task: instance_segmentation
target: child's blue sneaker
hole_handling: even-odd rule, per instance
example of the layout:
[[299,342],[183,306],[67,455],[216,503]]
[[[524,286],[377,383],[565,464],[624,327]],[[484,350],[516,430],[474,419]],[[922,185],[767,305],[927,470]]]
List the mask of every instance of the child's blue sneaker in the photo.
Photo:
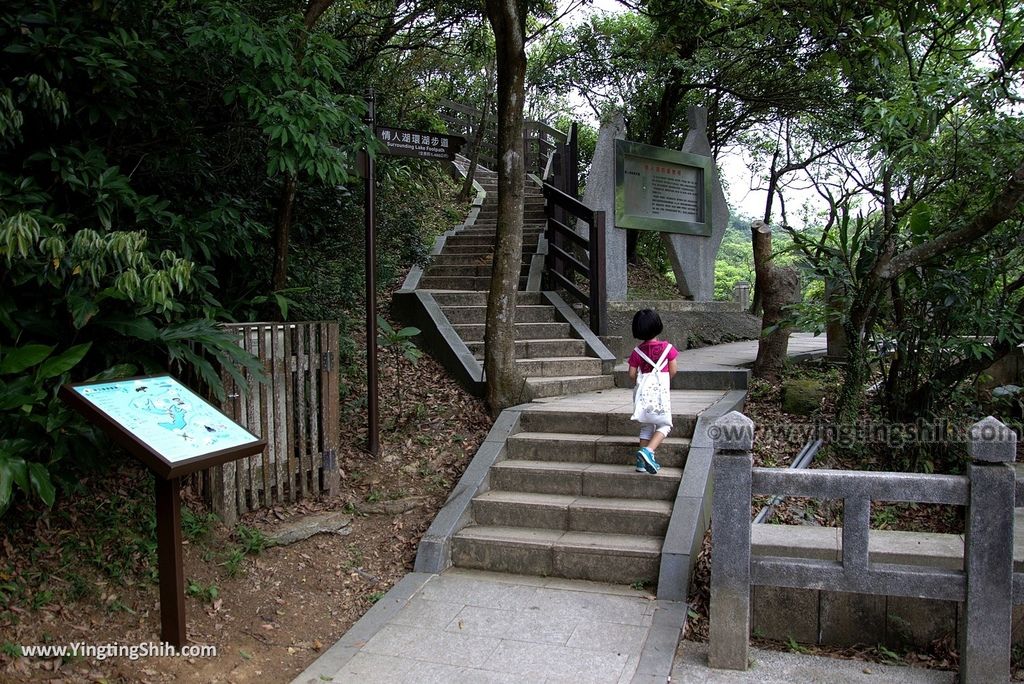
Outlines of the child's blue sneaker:
[[645,447],[641,447],[637,453],[638,461],[642,463],[647,473],[655,474],[660,470],[660,466],[655,459],[652,451]]
[[636,472],[646,472],[646,468],[643,460],[639,454],[638,454],[636,458],[636,462],[635,467]]

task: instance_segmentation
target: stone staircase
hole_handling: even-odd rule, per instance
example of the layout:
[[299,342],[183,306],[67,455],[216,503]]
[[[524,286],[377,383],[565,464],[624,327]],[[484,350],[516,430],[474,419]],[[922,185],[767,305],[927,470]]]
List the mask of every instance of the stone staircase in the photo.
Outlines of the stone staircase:
[[[485,291],[489,290],[496,229],[497,207],[497,174],[479,166],[474,178],[486,194],[474,222],[447,239],[440,254],[434,255],[419,284],[421,289]],[[544,231],[545,219],[543,194],[536,185],[529,182],[525,188],[524,213],[523,256],[519,287],[520,291],[526,291],[531,284],[529,279],[533,256],[537,254],[539,241]]]
[[560,411],[523,411],[517,432],[509,435],[503,459],[491,465],[488,484],[471,500],[471,523],[456,533],[452,541],[452,563],[457,566],[521,574],[561,577],[624,584],[653,584],[658,580],[662,548],[690,445],[696,416],[677,416],[674,432],[657,452],[663,467],[657,476],[635,472],[636,426],[625,413],[599,413],[583,410]]
[[[413,273],[395,297],[393,309],[400,318],[423,329],[425,346],[476,393],[483,394],[484,329],[496,231],[497,179],[495,172],[478,167],[475,179],[482,193],[466,224],[448,234],[436,245],[430,263],[419,273]],[[519,400],[523,401],[614,387],[614,355],[594,336],[571,308],[555,293],[539,291],[543,255],[545,218],[543,192],[528,179],[525,204],[523,251],[515,324],[516,361],[525,379]]]

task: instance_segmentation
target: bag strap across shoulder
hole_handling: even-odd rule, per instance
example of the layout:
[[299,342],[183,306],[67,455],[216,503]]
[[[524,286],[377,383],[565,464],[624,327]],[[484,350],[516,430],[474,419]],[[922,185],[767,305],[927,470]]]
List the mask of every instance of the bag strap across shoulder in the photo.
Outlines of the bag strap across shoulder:
[[657,362],[650,359],[644,352],[640,350],[639,346],[635,347],[634,351],[645,362],[653,368],[652,372],[661,372],[666,362],[667,353],[672,349],[672,344],[667,344]]

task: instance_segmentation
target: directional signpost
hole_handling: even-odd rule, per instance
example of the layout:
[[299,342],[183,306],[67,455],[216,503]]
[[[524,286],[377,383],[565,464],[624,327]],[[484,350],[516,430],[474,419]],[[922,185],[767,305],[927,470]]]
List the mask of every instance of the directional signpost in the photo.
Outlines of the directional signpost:
[[[368,452],[375,456],[379,455],[379,418],[378,413],[376,292],[375,217],[375,161],[373,155],[367,150],[361,153],[360,172],[365,180],[365,236],[367,371]],[[366,123],[374,130],[377,140],[385,145],[384,153],[391,156],[400,156],[439,161],[451,161],[465,143],[465,138],[427,131],[419,131],[376,125],[375,112],[375,95],[372,90],[368,94]]]
[[154,473],[156,484],[156,511],[162,640],[180,649],[186,641],[186,631],[181,541],[180,478],[193,472],[262,452],[267,442],[244,429],[170,375],[165,374],[124,380],[63,385],[60,392],[62,399],[140,460]]

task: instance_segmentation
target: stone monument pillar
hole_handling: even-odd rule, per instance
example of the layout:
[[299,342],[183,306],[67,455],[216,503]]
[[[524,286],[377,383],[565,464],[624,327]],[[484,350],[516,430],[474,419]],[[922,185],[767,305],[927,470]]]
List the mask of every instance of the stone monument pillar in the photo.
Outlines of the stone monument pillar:
[[583,203],[592,210],[605,212],[605,265],[607,296],[608,301],[625,301],[627,296],[627,280],[626,231],[615,227],[615,139],[623,139],[626,127],[622,113],[617,113],[608,121],[601,125],[583,199]]
[[[716,166],[712,163],[710,177],[704,181],[711,184],[712,197],[710,210],[712,227],[711,237],[666,233],[662,234],[677,281],[677,286],[681,294],[696,301],[712,301],[714,296],[714,263],[729,220],[728,207]],[[707,123],[707,108],[690,106],[688,110],[689,132],[680,151],[710,157],[711,147],[706,133]],[[613,163],[610,168],[614,171]]]

